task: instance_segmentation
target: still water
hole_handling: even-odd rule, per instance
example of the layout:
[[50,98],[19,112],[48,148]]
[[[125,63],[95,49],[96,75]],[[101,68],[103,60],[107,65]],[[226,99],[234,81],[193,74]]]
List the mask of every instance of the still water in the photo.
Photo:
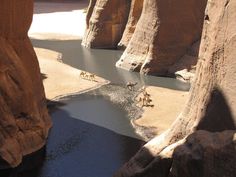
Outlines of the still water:
[[79,95],[66,98],[59,101],[60,105],[51,113],[53,124],[47,144],[45,159],[42,164],[35,169],[30,171],[18,169],[8,172],[7,177],[95,177],[111,177],[113,173],[137,152],[144,142],[135,132],[130,123],[130,119],[138,115],[138,110],[132,107],[132,99],[134,95],[125,89],[124,84],[128,81],[138,82],[138,86],[147,85],[151,85],[180,90],[189,90],[189,85],[180,81],[171,78],[167,78],[150,76],[143,76],[136,73],[132,73],[115,67],[115,63],[121,55],[122,51],[110,50],[90,50],[80,46],[81,40],[42,40],[32,39],[34,47],[44,48],[62,53],[62,61],[76,68],[91,72],[106,79],[111,81],[111,85]]

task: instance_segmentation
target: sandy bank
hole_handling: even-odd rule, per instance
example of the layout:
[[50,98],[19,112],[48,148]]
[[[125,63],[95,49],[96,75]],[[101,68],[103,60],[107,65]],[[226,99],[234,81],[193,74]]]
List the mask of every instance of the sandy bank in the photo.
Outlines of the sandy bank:
[[53,99],[57,97],[68,95],[92,89],[108,83],[108,81],[97,76],[95,76],[95,81],[92,81],[81,78],[80,75],[81,71],[77,69],[65,64],[60,62],[60,53],[55,52],[50,50],[38,48],[35,48],[36,53],[38,57],[41,71],[43,79],[43,83],[45,88],[46,96],[49,99]]
[[[148,138],[152,137],[161,133],[170,127],[170,126],[177,117],[183,108],[187,100],[188,96],[188,92],[184,91],[179,91],[165,88],[150,86],[146,89],[151,96],[152,101],[150,104],[154,106],[152,107],[143,107],[144,112],[143,113],[141,117],[142,118],[137,119],[132,122],[138,133],[145,134],[145,137]],[[141,103],[138,103],[137,106],[140,107],[142,106]],[[138,94],[140,95],[136,98],[138,99],[143,94]]]
[[[33,21],[31,27],[29,31],[29,37],[42,40],[60,40],[77,39],[81,39],[83,35],[86,26],[84,8],[86,8],[89,2],[85,0],[78,2],[74,1],[62,2],[58,1],[48,2],[41,2],[37,0],[34,5],[34,12]],[[80,77],[81,71],[63,63],[62,62],[61,58],[63,57],[61,53],[54,51],[46,49],[40,48],[35,48],[35,49],[39,62],[46,94],[47,99],[54,99],[57,97],[69,95],[85,91],[96,88],[107,83],[107,81],[95,75],[95,81],[86,80]],[[63,58],[65,60],[67,58]]]

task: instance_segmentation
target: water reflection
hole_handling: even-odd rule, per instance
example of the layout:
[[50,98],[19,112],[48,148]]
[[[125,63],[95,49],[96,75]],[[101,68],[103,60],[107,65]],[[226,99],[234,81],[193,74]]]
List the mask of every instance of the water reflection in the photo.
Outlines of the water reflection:
[[62,58],[63,62],[72,66],[76,68],[88,71],[96,74],[106,79],[111,81],[113,83],[119,84],[123,84],[128,81],[132,81],[137,82],[141,85],[151,85],[180,90],[189,90],[189,84],[180,81],[172,78],[161,77],[147,76],[117,68],[115,66],[116,61],[121,57],[122,51],[116,50],[110,50],[98,49],[100,50],[92,49],[88,49],[82,46],[81,45],[81,40],[46,40],[32,39],[32,42],[35,47],[43,48],[55,51],[62,53]]

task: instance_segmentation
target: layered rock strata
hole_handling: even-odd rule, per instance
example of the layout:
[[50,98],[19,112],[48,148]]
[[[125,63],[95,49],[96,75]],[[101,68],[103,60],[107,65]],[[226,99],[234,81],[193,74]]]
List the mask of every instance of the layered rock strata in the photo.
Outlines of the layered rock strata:
[[87,29],[82,42],[82,45],[93,48],[116,48],[118,43],[120,40],[122,36],[127,20],[129,12],[130,5],[130,1],[124,0],[91,0],[90,3],[86,19],[87,23]]
[[[115,176],[118,177],[158,177],[179,177],[191,174],[192,166],[184,166],[184,173],[182,165],[181,169],[173,160],[173,152],[177,153],[176,159],[183,164],[185,159],[185,155],[178,155],[177,148],[182,146],[186,141],[186,137],[198,130],[205,130],[206,132],[200,132],[201,136],[195,135],[198,143],[203,136],[209,137],[207,132],[219,132],[217,135],[210,135],[214,137],[218,137],[214,143],[222,144],[221,148],[230,147],[229,152],[231,152],[233,145],[235,148],[236,113],[236,88],[236,62],[235,58],[236,54],[236,23],[236,1],[230,0],[223,0],[221,1],[208,1],[205,17],[204,26],[200,49],[199,58],[195,80],[190,92],[190,97],[183,111],[169,129],[165,132],[152,140],[145,145],[130,161],[125,164]],[[226,149],[227,153],[221,152],[217,158],[218,162],[213,170],[221,170],[216,166],[224,163],[225,176],[230,177],[236,175],[234,170],[230,168],[236,164],[234,152],[232,154],[232,160],[223,160],[230,158]],[[212,173],[211,164],[215,158],[213,153],[208,153],[209,157],[200,158],[208,165],[204,166],[204,175],[197,174],[193,175],[199,177],[206,176],[213,176],[218,173]],[[198,153],[207,153],[208,149],[204,147],[212,146],[209,141],[207,146],[202,145],[204,148]],[[230,134],[222,132],[226,130],[233,130]],[[226,140],[233,142],[231,143],[225,143]],[[194,157],[194,152],[189,153]],[[176,173],[171,173],[172,168]],[[212,151],[217,153],[217,150]],[[212,175],[207,175],[208,173]]]
[[23,156],[38,150],[44,146],[51,123],[50,118],[47,111],[45,95],[38,63],[37,58],[27,34],[29,28],[31,24],[33,11],[33,0],[27,0],[21,1],[17,0],[2,0],[0,7],[0,87],[0,150],[1,159],[5,161],[9,166],[14,167],[20,164]]

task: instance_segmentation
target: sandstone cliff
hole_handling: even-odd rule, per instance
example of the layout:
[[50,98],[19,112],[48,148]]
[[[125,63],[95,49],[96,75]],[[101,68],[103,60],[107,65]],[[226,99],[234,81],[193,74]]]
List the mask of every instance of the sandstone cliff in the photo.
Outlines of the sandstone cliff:
[[[93,48],[116,47],[126,48],[122,56],[115,66],[129,70],[141,72],[146,74],[169,75],[168,69],[184,56],[188,50],[194,43],[200,39],[205,8],[207,0],[184,0],[176,1],[154,0],[132,0],[130,9],[127,1],[113,0],[109,1],[99,0],[91,0],[87,16],[87,27],[86,34],[82,43],[85,46]],[[188,68],[190,66],[184,66],[185,62],[180,62],[180,67]],[[129,14],[128,20],[126,24],[126,19],[128,12]],[[118,10],[114,10],[115,6]],[[173,71],[171,68],[169,72]],[[124,26],[125,28],[123,33]]]
[[33,0],[27,0],[21,1],[17,0],[2,0],[0,7],[0,87],[0,138],[0,156],[3,162],[7,162],[1,164],[7,164],[13,167],[17,166],[21,161],[23,156],[31,153],[41,148],[45,143],[51,123],[46,106],[46,101],[40,73],[37,58],[27,34],[29,28],[32,20],[33,8]]
[[193,43],[199,39],[201,34],[206,0],[183,0],[177,1],[151,0],[153,1],[145,0],[144,1],[142,13],[133,35],[123,55],[116,65],[123,68],[144,73],[151,74],[166,75],[169,67],[182,57],[186,52],[186,51]]
[[[220,1],[208,1],[203,30],[196,76],[194,83],[190,92],[190,97],[185,108],[174,123],[166,132],[150,141],[127,163],[123,167],[115,176],[118,177],[143,177],[174,177],[191,176],[194,163],[196,167],[202,167],[192,176],[197,177],[212,177],[219,176],[234,177],[236,173],[233,169],[236,163],[235,152],[235,141],[236,119],[236,88],[236,62],[235,58],[236,54],[235,47],[236,49],[236,1],[232,0],[222,0]],[[202,130],[213,132],[219,132],[210,134],[207,132],[197,131]],[[234,131],[224,133],[225,129]],[[213,148],[209,148],[215,144],[219,144]],[[193,164],[186,165],[190,160]],[[225,173],[222,172],[220,166],[224,169]],[[187,136],[193,133],[190,137]]]
[[118,45],[120,48],[124,48],[125,49],[129,43],[135,31],[136,27],[137,24],[140,18],[142,12],[143,6],[143,1],[145,0],[132,0],[129,15],[128,20],[126,25],[125,30],[120,41]]
[[113,48],[117,47],[117,45],[121,38],[126,24],[129,12],[130,5],[130,1],[124,0],[91,0],[90,3],[87,14],[87,29],[82,42],[82,45],[93,48]]

